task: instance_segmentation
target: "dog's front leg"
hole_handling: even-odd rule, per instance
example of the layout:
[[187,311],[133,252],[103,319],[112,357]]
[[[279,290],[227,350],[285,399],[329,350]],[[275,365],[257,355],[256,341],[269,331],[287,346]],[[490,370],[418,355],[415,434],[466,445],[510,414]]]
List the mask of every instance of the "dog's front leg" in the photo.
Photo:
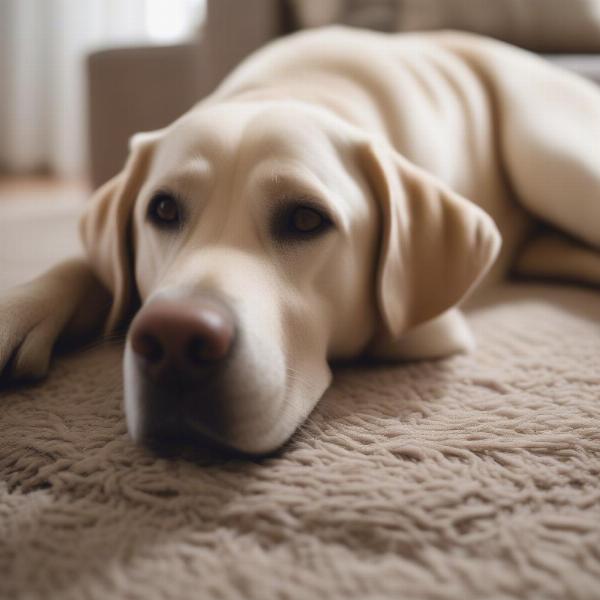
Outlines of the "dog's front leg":
[[372,357],[391,360],[418,360],[442,358],[458,353],[473,351],[476,345],[474,337],[468,324],[461,311],[457,308],[452,308],[437,317],[410,330],[397,339],[377,339],[369,349],[368,354]]
[[99,329],[108,311],[110,304],[110,296],[94,275],[85,261],[81,259],[73,259],[62,263],[28,283],[0,292],[0,371],[3,379],[16,380],[41,378],[47,373],[53,348],[59,339],[74,340],[86,337]]

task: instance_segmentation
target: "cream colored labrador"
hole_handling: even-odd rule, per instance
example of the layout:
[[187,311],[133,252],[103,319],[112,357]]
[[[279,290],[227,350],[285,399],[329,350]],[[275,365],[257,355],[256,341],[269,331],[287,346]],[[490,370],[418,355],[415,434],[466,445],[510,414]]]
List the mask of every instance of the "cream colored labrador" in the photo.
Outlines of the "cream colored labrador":
[[[363,354],[398,359],[439,357],[471,348],[474,341],[456,305],[485,278],[492,281],[514,269],[527,274],[552,275],[600,284],[600,91],[588,82],[560,70],[529,53],[481,37],[451,32],[388,35],[337,28],[297,34],[267,46],[242,63],[210,96],[164,130],[133,136],[130,156],[122,172],[97,191],[81,223],[87,258],[66,263],[0,298],[0,366],[9,378],[39,377],[45,374],[56,339],[86,335],[104,325],[107,332],[121,327],[137,311],[128,333],[124,359],[125,409],[129,432],[135,441],[151,443],[183,438],[203,438],[249,453],[267,453],[284,443],[311,411],[330,383],[329,359],[347,359]],[[534,235],[539,220],[570,237],[549,233]]]

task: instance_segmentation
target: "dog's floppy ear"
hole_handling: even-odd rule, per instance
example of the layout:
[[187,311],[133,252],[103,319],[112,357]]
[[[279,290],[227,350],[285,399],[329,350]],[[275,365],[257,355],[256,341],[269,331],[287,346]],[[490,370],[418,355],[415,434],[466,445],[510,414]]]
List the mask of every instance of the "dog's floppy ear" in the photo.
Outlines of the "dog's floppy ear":
[[388,335],[396,339],[404,332],[439,315],[459,302],[482,277],[492,264],[499,250],[501,239],[494,222],[483,210],[451,190],[439,180],[411,163],[384,142],[370,140],[361,147],[362,157],[381,215],[381,234],[377,280],[377,299],[383,322]]
[[138,133],[131,138],[129,156],[123,170],[107,182],[95,192],[80,222],[80,233],[89,263],[100,280],[113,295],[113,303],[105,327],[106,332],[116,329],[130,310],[136,293],[132,268],[133,260],[130,247],[130,233],[132,212],[135,201],[146,175],[156,141],[162,132]]

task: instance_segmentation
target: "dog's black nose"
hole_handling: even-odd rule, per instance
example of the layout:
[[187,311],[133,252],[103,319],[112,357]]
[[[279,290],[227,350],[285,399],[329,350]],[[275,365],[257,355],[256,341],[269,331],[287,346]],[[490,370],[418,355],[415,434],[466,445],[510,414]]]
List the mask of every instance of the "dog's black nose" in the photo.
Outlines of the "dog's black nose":
[[142,308],[132,323],[130,331],[131,350],[143,361],[145,371],[153,378],[171,378],[175,376],[189,376],[226,358],[230,351],[235,333],[234,321],[231,313],[225,304],[211,298],[205,298],[192,301],[157,300]]

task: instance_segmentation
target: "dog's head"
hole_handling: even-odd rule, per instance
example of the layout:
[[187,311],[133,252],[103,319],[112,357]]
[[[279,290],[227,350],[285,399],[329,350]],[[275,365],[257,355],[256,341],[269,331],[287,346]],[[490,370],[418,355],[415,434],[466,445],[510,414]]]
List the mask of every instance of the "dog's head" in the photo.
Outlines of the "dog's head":
[[351,358],[363,352],[378,337],[399,338],[406,330],[435,317],[461,300],[491,265],[499,244],[499,236],[489,216],[393,151],[384,141],[373,139],[325,111],[293,102],[249,102],[200,106],[160,132],[134,136],[126,168],[97,192],[81,226],[91,264],[115,297],[107,328],[115,328],[142,302],[129,331],[125,357],[125,407],[129,431],[135,440],[197,435],[248,453],[265,453],[283,444],[310,412],[331,381],[328,359]]

